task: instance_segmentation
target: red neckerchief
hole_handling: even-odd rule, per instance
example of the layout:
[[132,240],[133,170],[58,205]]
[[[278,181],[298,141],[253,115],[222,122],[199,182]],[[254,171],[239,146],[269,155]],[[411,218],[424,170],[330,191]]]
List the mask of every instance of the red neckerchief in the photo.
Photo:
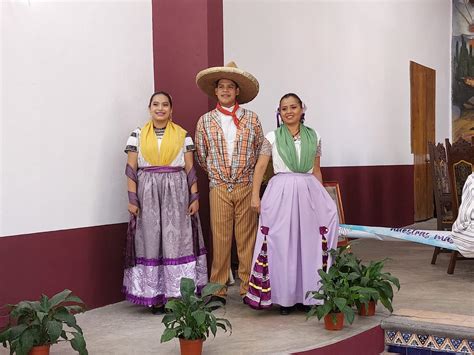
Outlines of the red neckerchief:
[[227,110],[220,105],[220,103],[217,103],[216,109],[220,112],[226,115],[231,116],[232,116],[234,124],[235,124],[238,129],[239,125],[239,120],[236,114],[236,113],[239,108],[239,106],[237,102],[235,102],[234,108],[232,112]]

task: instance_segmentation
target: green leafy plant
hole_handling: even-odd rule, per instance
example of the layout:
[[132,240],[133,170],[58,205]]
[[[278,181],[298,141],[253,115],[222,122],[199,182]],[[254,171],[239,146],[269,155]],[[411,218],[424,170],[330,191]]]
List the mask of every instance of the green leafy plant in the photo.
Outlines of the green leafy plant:
[[[392,304],[393,298],[393,286],[396,286],[399,291],[400,287],[399,279],[387,272],[383,272],[383,268],[387,259],[376,261],[371,261],[367,266],[350,251],[350,245],[329,250],[332,260],[332,265],[328,272],[321,270],[317,270],[321,278],[320,282],[321,286],[318,291],[310,291],[307,296],[311,295],[315,299],[324,301],[324,305],[319,305],[313,306],[307,314],[307,319],[315,315],[320,319],[328,314],[342,312],[349,323],[352,323],[354,319],[354,312],[351,307],[355,305],[359,309],[363,303],[367,308],[369,301],[380,301],[391,313],[393,310]],[[335,324],[336,320],[334,315],[332,319]]]
[[383,269],[386,259],[378,261],[371,261],[368,266],[359,261],[355,265],[351,264],[352,271],[350,274],[351,283],[359,296],[355,303],[359,309],[362,303],[367,306],[369,301],[380,301],[389,312],[393,312],[392,302],[394,294],[393,291],[393,286],[396,286],[399,291],[400,287],[399,279],[387,272],[383,272]]
[[228,329],[232,334],[232,327],[229,321],[224,318],[217,318],[212,311],[225,305],[220,301],[211,300],[212,295],[221,289],[223,285],[211,283],[207,284],[203,289],[200,296],[196,295],[195,290],[195,284],[193,280],[188,278],[182,278],[180,284],[181,298],[171,300],[166,303],[165,308],[168,313],[163,317],[162,322],[166,327],[161,337],[161,342],[166,342],[176,337],[189,340],[206,339],[211,333],[215,336],[218,328],[223,329],[226,333]]
[[[48,345],[55,344],[61,341],[69,341],[73,349],[77,351],[81,355],[87,355],[86,343],[84,338],[82,329],[76,324],[75,314],[85,311],[85,304],[80,298],[72,294],[72,291],[66,289],[50,298],[43,294],[39,301],[22,301],[15,305],[6,305],[9,310],[9,322],[5,328],[0,332],[0,342],[5,347],[10,347],[10,354],[27,355],[34,346]],[[64,324],[68,327],[64,330]]]
[[352,307],[358,295],[350,285],[348,277],[348,273],[341,272],[338,268],[333,265],[327,273],[321,269],[317,271],[321,279],[320,282],[321,285],[319,291],[309,291],[307,296],[311,295],[311,297],[317,300],[322,300],[325,302],[321,305],[317,305],[312,307],[307,314],[307,319],[316,315],[319,320],[329,314],[332,314],[332,322],[336,324],[336,318],[335,313],[343,313],[345,318],[351,325],[354,320],[355,314]]

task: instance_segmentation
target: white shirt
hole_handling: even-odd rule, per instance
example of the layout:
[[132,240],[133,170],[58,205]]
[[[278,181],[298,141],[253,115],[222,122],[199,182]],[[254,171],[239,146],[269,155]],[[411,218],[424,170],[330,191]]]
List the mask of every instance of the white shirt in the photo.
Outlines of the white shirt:
[[[226,115],[217,110],[220,119],[221,127],[223,131],[224,137],[226,141],[227,151],[229,161],[231,164],[234,149],[234,145],[237,132],[237,128],[235,124],[231,115]],[[234,106],[227,108],[223,108],[228,111],[233,112]],[[242,110],[239,108],[236,113],[238,117]]]

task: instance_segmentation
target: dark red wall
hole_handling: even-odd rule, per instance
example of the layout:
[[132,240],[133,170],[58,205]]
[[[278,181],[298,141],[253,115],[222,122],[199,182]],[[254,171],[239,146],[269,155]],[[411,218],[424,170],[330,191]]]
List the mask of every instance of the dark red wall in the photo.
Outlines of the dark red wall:
[[[223,65],[223,9],[222,0],[153,0],[153,42],[155,85],[155,89],[169,92],[173,99],[173,120],[187,130],[194,137],[196,123],[200,116],[214,107],[215,100],[208,98],[197,86],[195,82],[196,75],[200,70],[210,67]],[[198,172],[200,199],[200,214],[204,236],[209,252],[209,257],[212,258],[212,250],[209,220],[209,213],[208,182],[207,177],[195,163]]]
[[384,330],[379,326],[375,327],[346,339],[326,346],[301,352],[293,353],[295,355],[349,355],[374,355],[381,354],[384,350],[385,345],[384,342]]
[[121,289],[123,270],[123,252],[126,230],[126,223],[93,227],[55,231],[0,238],[0,306],[7,303],[15,303],[21,300],[37,300],[43,292],[49,296],[68,288],[83,299],[89,308],[94,308],[123,300]]
[[409,225],[414,222],[414,170],[413,165],[393,165],[389,166],[373,166],[339,167],[322,168],[323,181],[337,181],[340,187],[346,223],[370,226],[385,226],[396,227]]

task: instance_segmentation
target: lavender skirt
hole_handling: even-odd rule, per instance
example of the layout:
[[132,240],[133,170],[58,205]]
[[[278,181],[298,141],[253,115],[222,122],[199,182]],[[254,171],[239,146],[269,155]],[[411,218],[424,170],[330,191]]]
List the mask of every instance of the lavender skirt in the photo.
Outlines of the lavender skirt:
[[207,268],[206,253],[200,223],[198,216],[192,217],[187,214],[189,197],[187,180],[184,170],[172,172],[162,172],[139,170],[138,175],[138,189],[137,193],[141,208],[136,224],[135,244],[136,254],[136,266],[126,269],[124,273],[123,290],[127,300],[134,303],[147,306],[164,304],[167,298],[174,297],[180,297],[180,281],[182,277],[194,279],[199,290],[207,284]]
[[289,307],[299,303],[307,305],[318,304],[316,300],[306,297],[306,292],[319,289],[319,276],[317,272],[327,260],[327,268],[331,265],[325,254],[326,249],[337,248],[338,222],[336,205],[320,182],[312,174],[288,173],[279,173],[271,179],[262,199],[259,226],[253,259],[253,266],[249,288],[245,301],[250,307],[260,309],[269,307],[273,304]]

